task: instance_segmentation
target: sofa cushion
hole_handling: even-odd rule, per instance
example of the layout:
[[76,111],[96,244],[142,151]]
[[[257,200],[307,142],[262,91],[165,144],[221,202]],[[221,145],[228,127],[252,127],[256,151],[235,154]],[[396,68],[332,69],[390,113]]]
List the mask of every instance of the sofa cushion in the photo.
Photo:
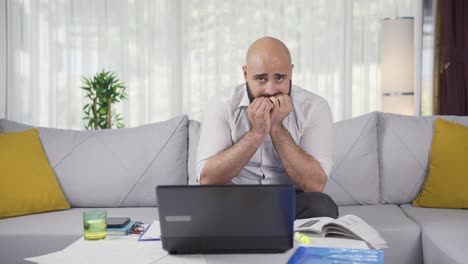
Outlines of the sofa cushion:
[[360,217],[378,231],[388,244],[389,248],[384,249],[384,263],[413,264],[422,263],[422,250],[420,237],[421,231],[419,226],[412,220],[408,218],[398,206],[394,205],[367,205],[365,206],[340,206],[339,208],[340,216],[348,214],[353,214]]
[[371,113],[348,120],[334,123],[334,136],[333,167],[324,190],[324,192],[330,195],[338,205],[375,204],[379,202],[379,175],[377,149],[377,113]]
[[196,170],[196,161],[197,151],[199,140],[201,124],[200,122],[194,120],[190,120],[189,122],[188,129],[189,138],[188,142],[188,165],[187,163],[188,171],[188,183],[191,185],[199,185],[199,182],[197,181]]
[[15,236],[13,235],[23,236],[30,235],[30,236],[53,235],[57,236],[66,235],[83,236],[83,219],[82,212],[88,210],[93,211],[103,209],[107,211],[107,217],[120,217],[124,216],[129,217],[133,220],[140,221],[146,223],[151,223],[155,220],[159,220],[157,207],[131,207],[109,208],[102,208],[73,208],[69,210],[60,211],[15,217],[1,220],[0,229],[0,236]]
[[61,189],[45,155],[38,133],[37,129],[31,129],[23,132],[16,132],[0,134],[0,187],[1,185],[0,198],[1,203],[0,210],[0,218],[3,218],[35,213],[66,209],[71,208]]
[[[437,116],[421,117],[397,115],[395,114],[379,113],[378,128],[378,140],[380,179],[380,185],[381,203],[400,204],[411,203],[416,197],[419,192],[428,172],[428,163],[431,146],[433,131],[433,123]],[[441,118],[466,125],[468,124],[468,117],[454,116],[440,116]]]
[[[155,187],[159,185],[181,185],[187,183],[187,125],[188,121],[186,116],[180,116],[167,121],[131,128],[91,131],[83,131],[46,128],[39,128],[40,135],[46,154],[64,192],[72,207],[107,207],[130,206],[157,206]],[[5,120],[0,120],[0,127],[3,132],[26,130],[31,126]]]
[[413,206],[409,204],[405,204],[400,207],[408,216],[421,226],[422,231],[422,241],[424,256],[424,263],[428,264],[451,263],[466,263],[468,257],[468,253],[466,249],[468,242],[468,230],[467,226],[468,220],[468,210],[458,209],[423,208]]
[[467,153],[468,149],[468,127],[439,118],[435,120],[433,140],[430,154],[429,173],[421,191],[417,198],[413,201],[413,205],[426,207],[449,208],[468,208],[468,193],[466,189],[468,185],[468,157]]

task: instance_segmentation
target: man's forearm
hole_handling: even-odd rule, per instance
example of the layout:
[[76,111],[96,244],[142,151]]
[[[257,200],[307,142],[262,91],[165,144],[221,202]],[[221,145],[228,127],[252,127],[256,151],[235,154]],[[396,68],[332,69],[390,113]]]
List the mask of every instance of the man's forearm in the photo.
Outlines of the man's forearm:
[[211,157],[207,160],[201,172],[200,179],[200,184],[226,184],[239,174],[239,173],[249,161],[263,141],[263,137],[254,133],[250,130],[235,144],[227,149]]
[[290,134],[282,125],[278,126],[272,127],[270,134],[274,147],[287,173],[292,180],[298,187],[307,192],[313,192],[311,191],[321,192],[328,178],[317,160],[300,149],[300,147],[295,143]]

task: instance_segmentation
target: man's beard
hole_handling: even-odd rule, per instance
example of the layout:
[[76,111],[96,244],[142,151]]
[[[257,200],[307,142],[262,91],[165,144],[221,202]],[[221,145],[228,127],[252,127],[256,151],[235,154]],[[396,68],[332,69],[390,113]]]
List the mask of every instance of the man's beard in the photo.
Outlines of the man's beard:
[[[256,98],[252,93],[247,81],[246,82],[246,87],[250,103],[252,103],[255,99]],[[274,95],[262,94],[259,96],[257,97],[262,97],[269,98],[269,97],[277,95],[278,93]],[[289,97],[291,95],[292,85],[292,80],[290,80],[290,88],[288,94]]]

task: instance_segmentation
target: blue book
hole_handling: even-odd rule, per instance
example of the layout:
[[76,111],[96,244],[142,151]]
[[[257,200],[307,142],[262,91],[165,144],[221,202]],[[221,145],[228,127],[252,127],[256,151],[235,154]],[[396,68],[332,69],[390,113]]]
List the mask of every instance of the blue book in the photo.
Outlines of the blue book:
[[136,222],[134,221],[129,221],[127,224],[122,227],[118,228],[107,228],[106,231],[108,236],[123,236],[128,235],[134,226]]
[[337,264],[355,264],[359,263],[366,264],[384,264],[383,260],[384,254],[383,250],[371,250],[359,249],[337,248],[330,248],[308,247],[299,247],[289,260],[287,264],[309,264],[307,263],[316,264],[326,264],[330,263]]

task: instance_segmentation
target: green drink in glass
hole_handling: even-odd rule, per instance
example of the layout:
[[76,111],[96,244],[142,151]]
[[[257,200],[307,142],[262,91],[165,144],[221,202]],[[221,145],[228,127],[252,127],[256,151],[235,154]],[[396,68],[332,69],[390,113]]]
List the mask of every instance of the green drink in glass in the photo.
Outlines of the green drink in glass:
[[106,219],[107,215],[105,210],[98,211],[83,212],[84,237],[84,239],[89,240],[98,240],[106,238]]

